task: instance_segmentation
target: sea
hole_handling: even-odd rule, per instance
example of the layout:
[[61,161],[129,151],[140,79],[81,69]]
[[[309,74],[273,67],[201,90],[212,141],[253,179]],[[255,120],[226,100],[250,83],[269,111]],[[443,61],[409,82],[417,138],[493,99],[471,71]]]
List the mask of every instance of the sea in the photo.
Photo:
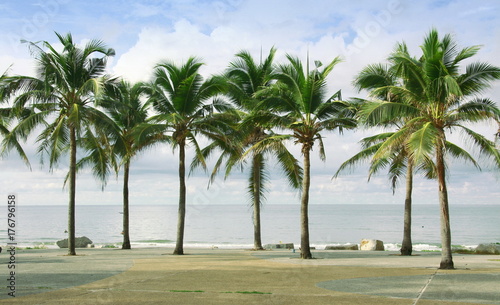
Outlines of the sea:
[[[359,244],[362,239],[377,239],[384,242],[386,250],[399,250],[403,236],[403,205],[389,204],[333,204],[329,205],[309,205],[310,244],[317,249],[323,249],[328,245]],[[253,248],[253,232],[252,209],[247,205],[197,205],[187,206],[184,246],[196,248],[247,249]],[[15,215],[15,241],[18,247],[36,247],[57,248],[56,241],[67,238],[67,206],[18,206]],[[500,243],[500,204],[480,205],[457,204],[450,206],[452,245],[472,248],[481,243]],[[130,235],[132,247],[174,247],[177,228],[177,206],[169,205],[135,205],[130,207]],[[82,205],[76,207],[76,236],[85,236],[91,239],[96,247],[121,247],[122,238],[122,207],[118,205]],[[268,204],[263,206],[261,214],[262,238],[263,244],[294,243],[297,249],[300,245],[300,205],[278,205]],[[413,205],[412,230],[413,251],[440,250],[440,233],[439,206],[431,204]],[[7,206],[0,213],[0,246],[5,246],[9,241]]]

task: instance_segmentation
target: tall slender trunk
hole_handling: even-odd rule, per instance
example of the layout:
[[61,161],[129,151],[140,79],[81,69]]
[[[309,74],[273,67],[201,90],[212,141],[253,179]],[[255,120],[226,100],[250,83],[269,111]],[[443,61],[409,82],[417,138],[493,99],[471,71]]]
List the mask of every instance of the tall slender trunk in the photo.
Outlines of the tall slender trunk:
[[306,148],[302,150],[304,157],[303,161],[304,163],[303,178],[302,187],[301,210],[301,259],[311,259],[312,255],[310,250],[309,237],[308,212],[309,195],[310,181],[310,150]]
[[131,249],[129,230],[129,190],[128,186],[129,180],[130,164],[130,160],[126,160],[124,167],[124,171],[123,194],[123,240],[122,249]]
[[253,212],[254,234],[254,250],[263,250],[261,238],[261,227],[260,208],[261,200],[260,196],[261,186],[261,162],[262,155],[255,154],[253,158],[253,206],[254,210]]
[[69,128],[70,136],[70,153],[69,176],[69,196],[68,219],[68,255],[76,255],[75,244],[75,220],[76,185],[76,131],[74,127],[70,126]]
[[444,132],[442,132],[442,136],[438,143],[436,151],[436,161],[439,191],[440,216],[441,230],[442,255],[439,269],[454,269],[454,264],[452,259],[451,244],[451,237],[450,220],[448,202],[448,196],[445,176],[444,153],[444,145],[445,139]]
[[179,144],[179,168],[180,194],[179,199],[178,218],[177,235],[176,246],[173,253],[175,255],[183,255],[184,253],[183,249],[184,229],[185,224],[186,204],[186,195],[185,172],[185,144],[182,140]]
[[412,199],[413,177],[413,162],[410,160],[408,160],[408,164],[406,176],[406,193],[404,209],[404,228],[402,246],[400,250],[401,254],[405,256],[410,256],[412,253],[411,225],[412,223]]

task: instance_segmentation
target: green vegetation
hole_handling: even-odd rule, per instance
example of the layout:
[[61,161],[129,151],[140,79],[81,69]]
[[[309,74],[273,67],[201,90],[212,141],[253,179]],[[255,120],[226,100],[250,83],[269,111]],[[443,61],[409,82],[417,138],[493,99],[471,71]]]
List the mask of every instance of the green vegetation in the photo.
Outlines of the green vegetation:
[[265,292],[253,291],[237,291],[234,293],[245,294],[273,294],[271,293]]
[[229,291],[227,292],[222,292],[225,293],[231,293],[248,294],[273,294],[268,292],[251,291],[237,291],[233,292]]
[[[275,158],[291,186],[300,190],[301,259],[310,259],[308,206],[311,183],[311,153],[315,144],[322,162],[327,157],[323,139],[328,132],[354,129],[359,126],[391,130],[363,139],[362,151],[342,165],[337,173],[364,160],[370,160],[369,176],[388,167],[393,189],[402,177],[406,178],[405,225],[401,254],[411,255],[411,196],[413,175],[419,173],[437,181],[442,239],[441,269],[453,269],[448,195],[446,175],[450,169],[446,161],[452,157],[464,160],[479,168],[479,164],[469,152],[448,140],[447,133],[459,131],[481,156],[500,168],[500,152],[493,142],[469,128],[472,123],[487,122],[500,122],[500,110],[494,102],[480,95],[494,81],[500,79],[500,69],[487,63],[470,61],[481,47],[475,46],[459,49],[450,35],[440,36],[436,30],[431,30],[424,39],[419,56],[413,56],[404,42],[398,43],[385,64],[373,64],[363,69],[355,80],[355,86],[370,93],[369,99],[342,100],[341,90],[332,95],[327,92],[329,76],[341,58],[336,57],[325,65],[318,61],[311,65],[308,57],[305,63],[288,53],[284,63],[274,64],[275,49],[259,65],[246,50],[238,53],[223,74],[204,78],[199,72],[203,63],[194,56],[179,65],[164,60],[154,67],[152,82],[132,84],[105,75],[107,60],[115,52],[99,40],[91,40],[82,47],[76,45],[71,35],[56,34],[62,47],[61,51],[46,41],[28,44],[36,62],[36,77],[1,75],[0,80],[0,103],[9,103],[12,107],[0,109],[0,133],[3,137],[1,155],[15,149],[29,166],[28,161],[19,141],[26,141],[34,132],[39,132],[35,140],[42,158],[48,158],[51,171],[67,156],[69,165],[66,180],[69,194],[68,221],[68,255],[75,255],[75,216],[77,172],[88,166],[104,188],[110,172],[123,172],[123,249],[130,249],[128,197],[131,160],[153,145],[170,145],[178,155],[179,203],[175,254],[184,254],[183,245],[187,197],[186,174],[186,156],[189,149],[193,150],[190,171],[200,167],[206,171],[209,158],[220,151],[209,181],[224,167],[226,178],[233,168],[249,164],[248,192],[252,201],[254,222],[254,248],[261,249],[260,208],[266,191],[268,158]],[[299,146],[302,163],[287,148],[291,143]]]
[[474,254],[476,253],[475,250],[462,248],[457,248],[455,249],[456,248],[452,249],[453,254],[454,253],[463,254]]
[[474,56],[479,50],[479,45],[460,49],[449,34],[441,38],[435,29],[429,32],[421,46],[422,55],[418,57],[411,56],[405,43],[399,43],[389,58],[393,74],[402,81],[393,85],[378,86],[372,93],[375,97],[386,96],[383,100],[376,98],[363,104],[359,112],[365,123],[371,126],[388,125],[399,122],[398,130],[384,139],[376,150],[372,162],[386,162],[394,160],[394,153],[404,148],[407,162],[412,166],[423,168],[428,178],[437,179],[440,211],[442,250],[440,269],[453,269],[449,207],[446,173],[449,169],[446,159],[452,157],[464,160],[479,168],[477,161],[464,149],[448,141],[446,132],[459,131],[486,158],[491,160],[494,165],[500,168],[500,153],[494,142],[475,132],[467,126],[471,123],[498,121],[500,117],[500,110],[493,101],[479,96],[483,90],[489,86],[491,82],[500,79],[500,69],[487,63],[473,62],[463,67],[460,64]]
[[[248,294],[273,294],[268,292],[250,291],[237,291],[233,292],[232,291],[222,292],[224,293],[229,293]],[[202,293],[206,291],[202,290],[169,290],[169,292],[182,293]]]
[[[69,154],[69,171],[67,177],[69,185],[68,232],[68,255],[76,255],[75,246],[75,213],[76,193],[77,147],[81,146],[82,140],[91,141],[95,139],[106,139],[114,125],[112,121],[102,112],[98,108],[98,98],[102,93],[102,87],[106,80],[104,73],[108,57],[114,56],[114,50],[106,47],[104,43],[98,40],[91,40],[82,48],[78,47],[74,42],[71,34],[64,35],[56,34],[64,49],[60,52],[47,41],[39,43],[28,42],[31,51],[34,55],[37,68],[37,73],[36,77],[24,76],[3,77],[1,92],[6,92],[13,96],[13,114],[17,116],[19,122],[11,131],[10,136],[5,137],[3,145],[7,149],[16,147],[17,139],[26,139],[31,133],[41,131],[36,140],[39,145],[38,152],[49,159],[49,168],[54,169],[63,155]],[[105,163],[100,163],[93,167],[96,177],[103,181],[107,173]],[[101,155],[99,160],[106,161],[105,155]]]
[[311,183],[310,162],[310,154],[316,142],[319,146],[318,150],[320,159],[325,162],[326,154],[323,143],[323,132],[336,130],[340,133],[344,130],[356,127],[356,122],[354,118],[354,112],[350,104],[342,101],[340,90],[331,96],[327,96],[327,78],[337,64],[341,61],[338,57],[334,59],[325,66],[320,61],[315,61],[315,68],[311,71],[307,60],[305,67],[297,57],[287,55],[288,64],[279,65],[273,77],[276,81],[270,86],[262,88],[255,96],[262,99],[246,122],[258,126],[283,130],[289,133],[273,135],[260,140],[251,147],[245,154],[256,152],[263,152],[286,141],[291,141],[300,147],[303,160],[303,175],[301,185],[301,259],[312,259],[309,238],[309,223],[308,219],[309,193]]
[[[212,173],[211,181],[224,163],[226,179],[236,165],[243,167],[246,160],[242,156],[246,150],[264,139],[269,139],[275,135],[272,126],[263,125],[253,122],[248,122],[249,117],[263,99],[255,96],[261,89],[270,86],[276,69],[273,62],[276,51],[273,47],[265,60],[258,65],[250,54],[245,51],[238,53],[225,72],[223,80],[226,94],[238,111],[238,117],[241,122],[232,133],[232,141],[217,141],[203,150],[203,155],[209,156],[216,149],[220,150],[221,154]],[[300,186],[302,171],[298,162],[282,142],[264,151],[253,151],[248,157],[251,161],[249,166],[250,170],[248,182],[248,192],[253,210],[254,238],[254,250],[262,250],[260,211],[262,203],[265,199],[265,194],[268,182],[269,157],[277,159],[278,163],[291,186],[296,189]]]
[[23,248],[19,248],[17,249],[32,250],[46,249],[48,248],[44,245],[39,245],[41,246],[27,247]]
[[110,248],[114,249],[115,248],[119,248],[115,245],[111,245],[107,244],[109,245],[103,245],[102,248]]
[[[143,125],[147,123],[148,115],[150,108],[150,104],[141,102],[141,99],[146,97],[147,93],[151,92],[151,88],[147,84],[139,82],[140,83],[132,84],[123,80],[116,80],[107,83],[105,94],[101,103],[106,112],[113,120],[117,127],[110,136],[110,140],[105,141],[96,145],[92,142],[88,149],[91,151],[101,150],[108,151],[108,155],[110,159],[108,166],[112,166],[117,173],[122,166],[123,168],[123,237],[122,249],[131,249],[129,227],[129,181],[131,161],[136,155],[150,147],[159,141],[165,139],[160,130],[153,128],[143,128]],[[95,164],[100,162],[93,161],[98,159],[89,154],[92,158],[90,163]],[[136,136],[141,133],[140,137]]]

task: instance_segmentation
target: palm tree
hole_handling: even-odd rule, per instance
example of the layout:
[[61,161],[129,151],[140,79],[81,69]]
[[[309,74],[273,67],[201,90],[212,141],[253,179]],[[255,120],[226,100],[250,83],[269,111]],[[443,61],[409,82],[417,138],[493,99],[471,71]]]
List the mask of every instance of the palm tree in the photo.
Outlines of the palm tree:
[[104,75],[107,58],[114,55],[114,50],[106,47],[104,43],[98,40],[92,40],[82,47],[78,47],[74,42],[71,34],[62,35],[55,33],[63,47],[60,52],[47,41],[40,43],[29,43],[30,48],[35,57],[37,65],[37,73],[36,77],[20,76],[9,77],[7,81],[13,90],[19,93],[14,100],[14,109],[30,109],[30,114],[21,120],[12,131],[14,138],[23,138],[30,134],[40,125],[44,128],[36,140],[40,145],[37,151],[43,155],[48,155],[51,170],[57,164],[63,154],[69,152],[69,196],[68,219],[68,255],[76,255],[75,246],[75,213],[76,189],[77,140],[86,134],[93,133],[103,136],[113,128],[113,123],[106,115],[93,106],[96,101],[96,97],[100,95],[105,81]]
[[[24,109],[21,111],[15,111],[10,107],[6,108],[0,108],[0,134],[4,138],[2,142],[2,148],[0,152],[0,156],[4,156],[8,154],[11,149],[15,149],[21,158],[30,169],[31,167],[29,160],[18,140],[9,130],[11,124],[15,117],[21,118],[29,114],[28,110]],[[9,86],[8,77],[7,73],[5,71],[0,77],[0,104],[8,102],[12,97],[11,95],[15,90]]]
[[107,158],[113,160],[116,155],[122,160],[118,165],[116,161],[108,164],[115,163],[117,171],[119,165],[123,165],[123,239],[122,249],[131,249],[130,241],[129,222],[129,184],[131,160],[142,151],[161,140],[164,139],[160,131],[153,128],[143,128],[147,121],[149,115],[148,113],[150,104],[142,102],[141,99],[145,98],[150,91],[147,84],[140,82],[132,84],[122,79],[121,81],[109,84],[106,89],[106,93],[101,105],[116,124],[118,127],[118,133],[113,135],[107,152],[111,154],[112,158]]
[[[151,102],[158,115],[151,118],[151,122],[158,124],[163,124],[165,132],[171,132],[171,143],[179,152],[179,205],[176,247],[173,254],[180,255],[184,254],[183,246],[186,205],[186,168],[185,164],[186,152],[186,146],[190,144],[194,146],[196,155],[202,167],[207,168],[197,140],[195,135],[200,134],[212,140],[225,142],[229,141],[223,131],[228,128],[228,115],[226,111],[231,108],[229,104],[215,97],[223,90],[223,85],[215,77],[204,81],[202,76],[198,72],[202,64],[198,59],[191,57],[183,65],[177,66],[171,62],[164,62],[157,65],[154,71],[154,90],[151,94]],[[210,99],[214,99],[212,103],[206,104]]]
[[395,135],[395,132],[387,132],[364,138],[361,140],[362,150],[358,153],[343,163],[341,165],[335,174],[334,178],[338,177],[341,172],[362,162],[370,159],[370,166],[368,180],[370,180],[371,176],[386,167],[389,167],[389,177],[391,182],[391,186],[394,194],[396,187],[401,176],[405,175],[406,179],[405,187],[406,186],[404,210],[404,223],[402,247],[400,248],[401,255],[412,255],[411,224],[413,177],[413,165],[403,145],[399,146],[399,150],[396,149],[388,151],[383,145],[386,141],[390,141],[391,137]]
[[[240,110],[240,114],[244,120],[258,104],[260,100],[255,98],[255,94],[261,89],[271,84],[271,77],[274,70],[273,61],[276,51],[273,47],[264,61],[257,63],[249,52],[243,51],[236,54],[236,59],[231,63],[225,74],[225,79],[227,86],[227,94],[235,106]],[[241,158],[245,149],[250,147],[267,137],[273,135],[272,131],[255,124],[238,124],[238,136],[232,137],[232,141],[220,145],[216,142],[204,149],[205,158],[216,148],[222,148],[222,153],[216,163],[213,174],[217,172],[222,164],[226,166],[226,178],[234,166],[245,161]],[[254,238],[254,250],[263,250],[261,235],[261,206],[265,196],[266,183],[268,182],[268,162],[264,152],[253,152],[250,158],[250,173],[248,181],[248,192],[253,210]],[[282,143],[278,143],[272,150],[267,151],[271,156],[275,156],[290,185],[295,188],[299,188],[302,171],[297,161]]]
[[313,258],[310,251],[308,214],[309,198],[309,192],[311,180],[310,171],[310,156],[314,143],[318,141],[320,158],[325,161],[325,152],[321,133],[324,131],[337,130],[341,132],[346,128],[353,128],[357,125],[353,117],[353,112],[349,104],[337,100],[341,98],[340,91],[326,99],[326,79],[336,64],[340,62],[338,56],[321,70],[322,65],[320,61],[315,61],[315,69],[309,72],[309,66],[306,70],[298,58],[287,55],[288,63],[279,66],[277,72],[272,76],[276,81],[275,85],[261,89],[256,96],[263,99],[259,104],[249,120],[266,127],[290,130],[293,134],[275,135],[269,136],[253,145],[250,151],[261,152],[282,141],[293,139],[295,144],[300,144],[303,158],[303,176],[301,190],[301,258],[306,259]]
[[423,55],[419,58],[411,57],[404,43],[400,44],[390,58],[399,76],[404,79],[405,87],[396,86],[385,88],[398,97],[399,102],[382,103],[372,109],[371,114],[367,119],[372,122],[395,119],[397,116],[406,118],[404,125],[398,132],[399,137],[393,137],[394,141],[403,141],[415,164],[425,163],[425,160],[434,160],[435,172],[437,178],[440,209],[442,252],[440,269],[454,269],[451,250],[451,237],[445,160],[448,155],[466,160],[478,167],[477,163],[467,151],[457,145],[447,141],[446,131],[458,130],[475,145],[479,148],[480,153],[490,158],[500,167],[500,153],[493,142],[464,125],[466,124],[499,119],[500,111],[493,101],[478,96],[491,82],[500,78],[500,69],[487,63],[477,62],[466,65],[465,70],[460,70],[460,63],[476,54],[481,47],[475,46],[459,49],[450,35],[445,35],[441,40],[436,30],[432,29],[426,37],[421,47]]
[[[333,177],[338,177],[340,172],[357,164],[371,158],[368,181],[371,176],[384,168],[389,167],[389,176],[393,192],[393,194],[401,176],[406,176],[406,186],[404,210],[404,222],[402,246],[400,250],[402,255],[412,255],[411,225],[413,177],[414,165],[405,147],[405,143],[399,142],[392,143],[392,138],[397,132],[384,132],[380,134],[362,139],[362,150],[341,165]],[[365,67],[357,76],[353,84],[360,90],[369,90],[374,101],[363,101],[361,108],[358,112],[359,121],[364,122],[363,116],[370,115],[371,108],[377,107],[379,102],[387,101],[390,102],[396,102],[396,97],[389,92],[387,88],[390,86],[404,86],[401,80],[397,77],[395,69],[383,64],[376,64]],[[399,117],[394,121],[380,121],[376,122],[376,126],[400,128],[404,121]]]

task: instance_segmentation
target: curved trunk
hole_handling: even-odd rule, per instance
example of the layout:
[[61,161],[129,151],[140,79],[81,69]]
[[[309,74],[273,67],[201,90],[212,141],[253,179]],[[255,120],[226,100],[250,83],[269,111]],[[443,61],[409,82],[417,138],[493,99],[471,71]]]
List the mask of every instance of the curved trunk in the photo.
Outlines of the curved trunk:
[[261,169],[260,167],[261,163],[260,161],[261,155],[255,154],[253,160],[253,206],[254,210],[253,212],[254,234],[254,250],[263,250],[261,238],[261,230],[260,211],[260,207],[261,201],[260,197],[261,185]]
[[123,196],[123,240],[122,249],[131,249],[130,239],[129,232],[129,191],[128,186],[129,180],[130,162],[129,160],[125,162],[124,169],[124,173]]
[[185,143],[182,141],[179,145],[179,176],[180,188],[179,190],[180,194],[179,199],[178,218],[177,235],[176,246],[173,253],[175,255],[183,255],[184,253],[183,249],[184,229],[185,224],[186,202],[186,195],[185,172]]
[[303,178],[302,187],[301,210],[301,259],[311,259],[312,255],[310,250],[309,237],[308,214],[309,191],[310,185],[310,149],[303,149],[304,161]]
[[404,231],[402,245],[401,250],[400,248],[401,255],[408,256],[412,254],[411,226],[412,220],[412,198],[413,176],[413,162],[409,160],[408,165],[406,176],[406,192],[404,212]]
[[68,255],[76,255],[75,244],[75,221],[76,183],[76,131],[74,127],[69,127],[70,137],[70,153],[69,176],[69,196],[68,219]]
[[441,229],[441,234],[442,252],[440,265],[439,269],[454,269],[454,264],[452,259],[451,244],[451,235],[449,211],[448,202],[448,198],[445,175],[444,154],[444,147],[443,147],[445,139],[444,134],[438,143],[436,151],[436,161],[439,190],[440,217]]

